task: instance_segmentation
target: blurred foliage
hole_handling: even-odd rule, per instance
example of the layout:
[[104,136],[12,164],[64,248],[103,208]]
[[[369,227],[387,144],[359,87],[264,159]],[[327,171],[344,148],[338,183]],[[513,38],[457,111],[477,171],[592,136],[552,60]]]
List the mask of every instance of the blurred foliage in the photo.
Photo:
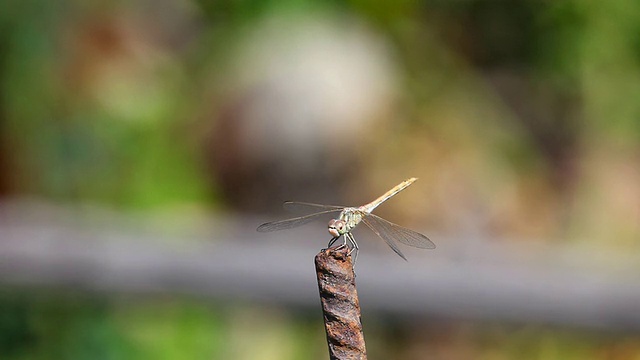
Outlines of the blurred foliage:
[[40,194],[61,200],[96,200],[117,205],[145,207],[178,201],[201,201],[208,194],[198,167],[196,148],[183,134],[189,131],[184,115],[190,103],[184,70],[176,57],[154,39],[145,37],[135,28],[138,24],[120,18],[120,6],[101,6],[84,8],[79,3],[53,4],[36,2],[24,3],[15,16],[32,21],[11,22],[5,36],[4,67],[2,89],[4,107],[3,127],[4,139],[13,171],[8,173],[15,192]]
[[[431,191],[413,206],[426,223],[448,230],[462,228],[456,220],[472,213],[487,216],[477,221],[497,235],[596,242],[638,250],[640,175],[640,2],[632,0],[592,1],[393,1],[223,1],[101,2],[28,0],[0,2],[0,194],[38,196],[57,201],[91,201],[117,207],[150,209],[180,205],[213,206],[223,203],[224,189],[208,163],[206,119],[215,118],[225,100],[226,70],[235,61],[232,50],[245,31],[272,14],[327,14],[359,20],[389,43],[399,71],[399,90],[390,121],[377,127],[369,136],[384,144],[363,152],[362,178],[371,179],[371,189],[384,188],[401,174],[421,177]],[[122,299],[6,291],[0,295],[0,353],[3,359],[318,359],[326,358],[320,317],[251,305],[215,306],[185,299]],[[365,322],[370,350],[381,358],[507,359],[640,359],[639,339],[627,335],[490,324],[442,324],[427,326]]]

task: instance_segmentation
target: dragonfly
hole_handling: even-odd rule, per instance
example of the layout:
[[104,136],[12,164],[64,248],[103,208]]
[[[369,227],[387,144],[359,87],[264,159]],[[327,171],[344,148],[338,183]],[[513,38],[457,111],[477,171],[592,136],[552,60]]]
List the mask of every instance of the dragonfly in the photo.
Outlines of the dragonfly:
[[302,202],[284,202],[285,209],[297,212],[305,212],[309,214],[284,220],[269,222],[261,225],[257,228],[257,232],[269,232],[294,228],[308,223],[324,215],[340,212],[339,217],[328,221],[328,231],[332,237],[327,247],[332,247],[339,238],[343,237],[343,243],[339,247],[349,246],[351,252],[355,251],[354,262],[358,255],[359,247],[352,233],[353,229],[362,222],[379,237],[398,255],[406,261],[407,259],[398,246],[397,242],[413,247],[427,249],[435,249],[435,245],[427,236],[386,220],[372,213],[374,209],[415,182],[418,178],[409,178],[394,187],[381,196],[369,203],[358,207],[350,207]]

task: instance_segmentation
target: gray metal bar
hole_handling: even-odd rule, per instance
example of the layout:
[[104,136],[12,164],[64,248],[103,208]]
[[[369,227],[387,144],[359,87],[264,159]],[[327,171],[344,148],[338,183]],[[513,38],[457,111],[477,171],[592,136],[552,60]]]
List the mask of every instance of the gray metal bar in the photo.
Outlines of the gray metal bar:
[[[0,285],[72,288],[101,293],[132,293],[137,294],[178,293],[226,300],[244,299],[315,308],[318,302],[313,259],[316,252],[327,244],[317,243],[323,229],[292,230],[267,236],[253,232],[260,220],[210,218],[211,228],[171,235],[131,215],[118,215],[110,212],[13,203],[0,206]],[[379,252],[371,248],[376,235],[359,236],[362,249],[356,269],[362,312],[384,312],[400,316],[431,316],[447,318],[530,322],[640,332],[640,262],[637,255],[611,253],[609,257],[576,247],[542,246],[538,248],[447,239],[432,235],[439,247],[435,251],[407,250],[409,264],[397,258],[379,242]],[[605,260],[592,262],[596,257]]]

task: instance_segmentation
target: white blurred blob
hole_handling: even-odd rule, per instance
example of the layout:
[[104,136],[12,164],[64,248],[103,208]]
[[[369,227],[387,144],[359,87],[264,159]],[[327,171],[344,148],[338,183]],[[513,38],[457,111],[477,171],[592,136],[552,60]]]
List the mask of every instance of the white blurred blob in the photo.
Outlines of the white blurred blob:
[[358,139],[366,133],[367,127],[372,126],[376,116],[388,106],[391,92],[392,68],[389,54],[382,42],[363,27],[352,23],[340,22],[335,19],[303,17],[299,18],[272,18],[254,28],[240,47],[234,77],[241,92],[256,95],[243,111],[243,132],[245,152],[259,161],[273,159],[294,163],[301,170],[310,170],[316,165],[310,160],[327,151],[342,152],[358,144]]

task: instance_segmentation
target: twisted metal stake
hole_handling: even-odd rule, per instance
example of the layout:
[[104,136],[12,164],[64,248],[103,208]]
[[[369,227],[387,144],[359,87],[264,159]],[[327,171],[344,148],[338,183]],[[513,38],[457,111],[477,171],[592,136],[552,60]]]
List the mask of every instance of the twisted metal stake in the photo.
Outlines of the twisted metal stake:
[[330,356],[331,360],[355,359],[367,359],[364,338],[360,316],[360,307],[356,289],[352,258],[349,254],[351,250],[346,245],[322,250],[315,258],[315,264],[327,338]]

